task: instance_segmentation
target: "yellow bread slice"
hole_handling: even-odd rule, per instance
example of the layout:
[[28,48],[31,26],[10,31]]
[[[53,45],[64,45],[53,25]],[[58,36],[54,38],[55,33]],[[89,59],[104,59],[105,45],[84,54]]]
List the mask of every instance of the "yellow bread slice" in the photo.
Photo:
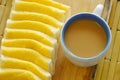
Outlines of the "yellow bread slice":
[[16,1],[14,7],[13,6],[14,10],[19,11],[23,11],[34,12],[46,14],[55,18],[58,20],[62,21],[65,17],[65,11],[63,10],[61,10],[57,8],[45,5],[34,2],[18,1]]
[[67,12],[70,10],[70,7],[61,3],[51,0],[20,0],[22,1],[35,2],[49,6],[51,6],[57,8],[58,8]]
[[0,80],[43,80],[41,79],[37,76],[31,72],[26,70],[18,69],[1,69],[0,72]]
[[31,62],[39,66],[47,71],[51,72],[52,73],[53,69],[52,71],[53,67],[52,69],[52,63],[51,59],[49,59],[40,54],[36,51],[31,49],[26,48],[22,48],[8,47],[1,46],[1,51],[2,55],[13,58],[15,58],[27,61]]
[[57,28],[51,26],[47,24],[41,22],[35,21],[26,20],[22,20],[18,21],[8,20],[7,22],[7,26],[8,28],[21,29],[28,29],[42,32],[52,37],[57,38],[60,30]]
[[31,30],[21,29],[11,29],[7,28],[6,27],[5,32],[4,38],[9,39],[33,39],[38,41],[44,44],[55,48],[57,44],[57,40],[41,32]]
[[50,58],[54,59],[55,57],[55,52],[54,48],[50,47],[39,42],[35,40],[29,39],[2,39],[2,41],[1,45],[3,46],[10,47],[14,47],[27,48],[32,49],[37,51],[41,54],[49,58]]
[[53,27],[60,28],[61,28],[63,23],[62,23],[54,18],[45,14],[38,13],[30,12],[23,12],[11,11],[10,19],[15,20],[26,20],[37,21],[45,23],[53,26]]
[[32,72],[36,75],[43,80],[51,80],[51,76],[50,73],[44,70],[40,67],[39,67],[36,65],[30,62],[26,61],[13,58],[3,57],[1,57],[0,62],[1,62],[0,67],[0,68],[5,69],[9,68],[18,69],[22,69],[27,70]]
[[22,1],[35,2],[49,6],[51,6],[65,11],[66,13],[66,19],[69,15],[70,17],[70,7],[61,3],[51,0],[20,0]]

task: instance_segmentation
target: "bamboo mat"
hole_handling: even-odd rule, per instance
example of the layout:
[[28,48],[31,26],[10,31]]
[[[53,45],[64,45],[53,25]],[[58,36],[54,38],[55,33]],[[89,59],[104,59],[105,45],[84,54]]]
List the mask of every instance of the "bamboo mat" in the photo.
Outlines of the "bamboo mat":
[[[58,57],[56,65],[56,71],[54,77],[53,75],[53,80],[90,80],[94,79],[92,77],[94,73],[95,70],[95,66],[89,67],[87,68],[83,67],[79,67],[74,65],[66,59],[66,57],[61,53],[63,53],[60,45],[58,52]],[[111,8],[106,8],[108,7],[107,2],[111,0],[55,0],[57,1],[71,6],[71,13],[72,11],[71,15],[76,14],[74,13],[85,12],[92,12],[96,6],[96,5],[101,3],[101,4],[105,5],[105,6],[102,16],[104,18],[107,20],[108,20],[109,14],[108,16],[109,12],[110,11],[106,11],[110,9]],[[1,40],[4,33],[5,23],[6,25],[6,19],[8,18],[10,9],[11,7],[11,1],[13,0],[0,0],[0,5],[1,3],[0,8],[0,40]],[[102,78],[104,79],[102,80],[108,80],[104,78],[104,77],[108,78],[105,76],[107,76],[109,68],[108,68],[110,64],[111,54],[107,54],[106,57],[108,59],[105,59],[103,58],[97,68],[95,79],[97,80],[101,80],[101,75],[102,73],[104,74]],[[118,34],[114,31],[116,31],[116,27],[111,27],[112,29],[112,34]],[[114,47],[110,47],[110,50],[107,52],[110,53],[109,51]],[[118,62],[118,67],[115,69],[118,70],[119,64]],[[118,18],[113,18],[117,21]],[[97,76],[99,76],[100,78],[96,79]],[[113,20],[112,16],[110,19],[111,20]],[[112,41],[113,43],[111,44],[114,44],[114,40]],[[109,22],[112,24],[113,21]],[[114,23],[115,24],[116,24],[115,20]],[[112,37],[114,38],[117,36]],[[113,15],[115,14],[113,13],[112,13]],[[120,27],[118,28],[119,30],[120,28]],[[112,25],[115,26],[117,25]],[[117,73],[116,71],[115,73]]]
[[113,7],[112,5],[111,15],[109,21],[109,25],[110,25],[112,29],[111,28],[112,34],[112,42],[110,48],[105,56],[101,61],[97,68],[96,75],[94,80],[120,80],[120,30],[119,32],[120,26],[120,1],[114,0]]

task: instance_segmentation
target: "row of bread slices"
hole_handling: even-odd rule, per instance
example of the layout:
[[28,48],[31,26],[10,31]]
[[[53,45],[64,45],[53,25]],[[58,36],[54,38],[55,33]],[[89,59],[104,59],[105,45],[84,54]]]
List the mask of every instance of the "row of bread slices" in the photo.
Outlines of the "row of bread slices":
[[64,5],[60,3],[56,2],[52,0],[16,0],[13,5],[10,15],[10,19],[8,19],[6,26],[6,28],[4,34],[4,38],[2,39],[1,50],[2,55],[0,59],[1,63],[0,64],[0,80],[51,80],[51,77],[54,72],[55,66],[56,57],[57,45],[57,40],[59,36],[61,25],[62,27],[63,22],[69,13],[69,6]]

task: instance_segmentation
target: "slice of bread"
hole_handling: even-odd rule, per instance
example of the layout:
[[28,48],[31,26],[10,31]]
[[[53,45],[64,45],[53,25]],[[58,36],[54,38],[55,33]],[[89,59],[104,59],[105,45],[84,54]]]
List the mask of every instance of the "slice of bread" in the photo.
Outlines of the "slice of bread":
[[0,45],[8,47],[14,47],[27,48],[32,49],[37,51],[41,54],[49,58],[50,58],[54,59],[55,57],[55,52],[54,48],[48,46],[43,44],[44,43],[41,43],[35,40],[29,39],[2,39],[2,44]]
[[25,12],[27,11],[23,12],[15,11],[11,11],[10,18],[12,20],[26,20],[37,21],[45,23],[57,28],[61,28],[63,24],[63,23],[59,21],[52,17],[45,14],[38,13],[32,12]]
[[9,39],[33,39],[38,41],[42,43],[51,47],[55,48],[57,44],[57,40],[41,32],[36,31],[32,30],[22,29],[11,29],[7,28],[6,27],[5,32],[4,38]]
[[14,1],[16,2],[13,4],[15,4],[13,8],[13,10],[20,11],[24,11],[33,12],[46,14],[55,18],[58,20],[62,21],[64,19],[65,15],[65,11],[63,10],[61,10],[57,8],[45,5],[34,2],[18,1]]
[[70,14],[70,6],[65,5],[61,3],[57,2],[53,0],[19,0],[21,1],[34,2],[42,4],[53,7],[57,8],[61,10],[64,10],[65,12],[65,17],[63,21],[67,19],[68,16],[69,18]]
[[52,69],[53,66],[53,63],[51,59],[47,58],[44,56],[40,54],[36,51],[31,49],[26,48],[22,48],[10,47],[6,47],[2,46],[1,49],[2,55],[6,56],[7,57],[15,58],[27,61],[31,62],[35,64],[49,72],[52,73],[53,69],[52,71],[53,67]]
[[31,72],[26,70],[18,69],[1,69],[0,72],[0,80],[43,80],[41,79],[37,76]]
[[27,20],[22,20],[18,21],[14,20],[8,20],[7,22],[7,26],[6,27],[14,29],[24,29],[33,30],[37,31],[42,32],[52,37],[57,38],[60,32],[59,28],[54,27],[50,25],[46,24],[42,22]]
[[51,78],[51,77],[50,73],[44,70],[40,67],[39,67],[36,65],[30,62],[26,61],[13,58],[3,57],[5,56],[1,57],[0,61],[0,63],[1,61],[0,68],[5,69],[9,68],[14,69],[21,69],[30,71],[41,78],[43,80],[50,80]]

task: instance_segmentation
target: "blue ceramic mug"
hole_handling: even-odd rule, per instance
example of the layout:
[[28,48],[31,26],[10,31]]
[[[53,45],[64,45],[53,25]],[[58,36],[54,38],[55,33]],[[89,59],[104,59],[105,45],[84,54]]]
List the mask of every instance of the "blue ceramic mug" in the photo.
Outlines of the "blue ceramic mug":
[[[84,13],[81,13],[74,15],[67,20],[64,25],[61,31],[60,39],[62,48],[63,48],[65,56],[69,59],[67,60],[69,60],[76,65],[81,66],[92,66],[97,64],[101,58],[105,54],[109,47],[111,42],[111,36],[112,38],[111,33],[109,26],[105,20],[99,16],[94,13],[82,12]],[[92,20],[100,24],[103,29],[105,30],[107,37],[107,43],[103,51],[100,52],[97,56],[86,58],[81,57],[77,56],[68,49],[65,43],[64,36],[65,38],[65,33],[70,24],[75,21],[80,20],[84,20],[82,19],[87,19]]]

